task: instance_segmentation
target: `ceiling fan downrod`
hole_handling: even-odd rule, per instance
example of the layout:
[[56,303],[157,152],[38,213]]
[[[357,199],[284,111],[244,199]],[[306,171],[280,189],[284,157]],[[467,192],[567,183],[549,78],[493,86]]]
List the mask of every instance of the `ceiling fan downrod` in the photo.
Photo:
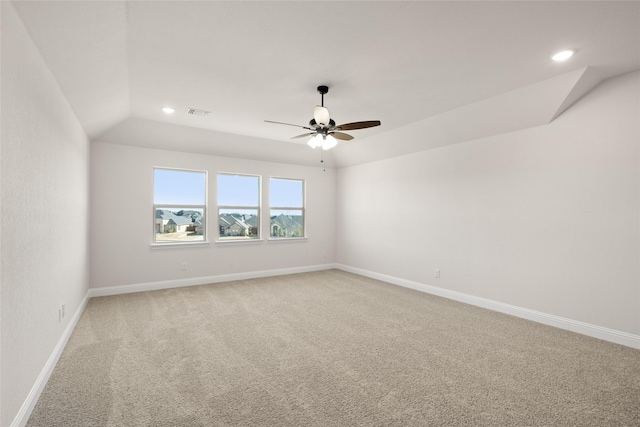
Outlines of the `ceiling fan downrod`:
[[321,94],[321,106],[324,107],[324,95],[329,92],[327,91],[329,90],[328,86],[327,86],[322,85],[317,87],[318,92]]

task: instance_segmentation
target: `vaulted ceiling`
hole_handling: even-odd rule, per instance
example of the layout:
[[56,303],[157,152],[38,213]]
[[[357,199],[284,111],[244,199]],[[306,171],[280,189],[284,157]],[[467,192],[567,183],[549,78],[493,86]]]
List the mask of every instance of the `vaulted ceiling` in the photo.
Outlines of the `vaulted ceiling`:
[[[527,127],[546,124],[602,80],[640,69],[640,2],[603,1],[468,1],[435,2],[375,1],[316,2],[236,1],[15,1],[14,6],[90,138],[104,142],[305,164],[317,164],[320,154],[305,145],[306,139],[289,139],[305,130],[263,122],[267,119],[306,126],[320,97],[315,88],[322,84],[331,88],[323,100],[337,123],[380,119],[383,126],[351,132],[355,138],[326,153],[329,165],[342,166],[398,155]],[[548,58],[559,49],[576,49],[576,54],[568,62],[556,63]],[[188,108],[212,112],[209,116],[188,115]],[[177,109],[171,116],[160,111],[163,105]]]

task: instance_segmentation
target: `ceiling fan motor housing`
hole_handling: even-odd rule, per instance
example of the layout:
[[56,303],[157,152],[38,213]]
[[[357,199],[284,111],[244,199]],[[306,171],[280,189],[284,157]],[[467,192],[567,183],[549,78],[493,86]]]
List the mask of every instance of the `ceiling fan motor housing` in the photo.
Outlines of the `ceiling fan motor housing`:
[[320,133],[324,133],[325,134],[330,131],[334,129],[336,124],[334,120],[330,119],[329,123],[326,127],[321,124],[318,124],[315,119],[315,118],[310,120],[309,124],[311,128],[312,128]]

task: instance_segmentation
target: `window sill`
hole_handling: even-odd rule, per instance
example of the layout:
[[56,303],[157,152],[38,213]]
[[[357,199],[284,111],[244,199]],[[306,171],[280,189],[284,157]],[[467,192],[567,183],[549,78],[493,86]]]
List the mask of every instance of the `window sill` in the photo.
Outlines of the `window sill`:
[[261,239],[231,239],[229,240],[217,240],[216,239],[215,244],[227,245],[240,244],[250,244],[261,243],[265,240]]
[[185,242],[175,243],[171,242],[165,243],[151,243],[150,246],[153,249],[167,248],[186,247],[205,247],[209,246],[210,242],[206,241],[200,242]]
[[309,238],[305,237],[291,237],[289,238],[270,238],[267,240],[271,243],[272,242],[296,242],[305,241]]

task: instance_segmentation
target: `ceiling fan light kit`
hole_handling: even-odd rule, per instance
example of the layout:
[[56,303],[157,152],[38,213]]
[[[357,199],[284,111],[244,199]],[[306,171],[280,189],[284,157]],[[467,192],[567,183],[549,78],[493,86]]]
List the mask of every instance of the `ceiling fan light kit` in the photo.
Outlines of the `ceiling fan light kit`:
[[308,126],[302,126],[279,122],[265,120],[265,122],[294,126],[309,130],[310,132],[292,137],[292,139],[304,138],[309,136],[312,138],[306,143],[312,148],[322,147],[325,151],[336,146],[339,140],[347,141],[354,138],[350,135],[339,131],[348,130],[355,130],[378,126],[382,123],[379,120],[348,123],[336,126],[335,121],[331,118],[328,110],[324,105],[324,95],[328,93],[328,86],[318,86],[317,89],[321,96],[321,105],[314,107],[313,117],[310,121]]
[[322,147],[324,150],[328,150],[336,146],[338,141],[331,135],[327,135],[317,134],[310,139],[307,143],[310,147],[314,149],[320,147]]

